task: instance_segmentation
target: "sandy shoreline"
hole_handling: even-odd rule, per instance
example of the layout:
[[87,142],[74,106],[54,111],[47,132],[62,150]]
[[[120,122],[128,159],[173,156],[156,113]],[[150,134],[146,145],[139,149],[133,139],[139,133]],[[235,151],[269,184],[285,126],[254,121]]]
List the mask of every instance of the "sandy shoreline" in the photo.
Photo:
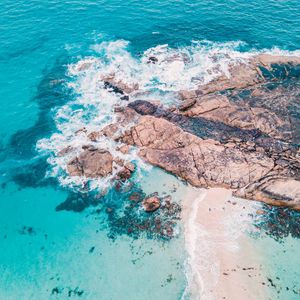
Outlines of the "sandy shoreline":
[[225,299],[236,300],[249,300],[270,299],[267,294],[267,289],[263,283],[265,280],[262,263],[263,258],[258,249],[253,245],[253,241],[245,232],[251,228],[250,218],[249,214],[254,213],[258,207],[256,203],[241,199],[233,199],[229,190],[218,188],[200,192],[196,189],[191,189],[190,193],[184,202],[183,213],[185,240],[185,245],[189,256],[187,276],[189,285],[188,289],[190,294],[190,299],[213,300]]

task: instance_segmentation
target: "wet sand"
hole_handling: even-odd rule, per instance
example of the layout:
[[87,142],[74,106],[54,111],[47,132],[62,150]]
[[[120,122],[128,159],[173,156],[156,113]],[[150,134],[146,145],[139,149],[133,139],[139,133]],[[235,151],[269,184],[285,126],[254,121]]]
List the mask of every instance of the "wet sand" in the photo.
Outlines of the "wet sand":
[[200,192],[195,189],[191,189],[191,193],[186,198],[184,204],[183,215],[185,235],[185,244],[189,257],[187,274],[191,299],[212,300],[219,300],[223,299],[236,300],[249,300],[272,299],[267,295],[266,279],[264,275],[263,264],[263,258],[259,250],[255,245],[255,240],[248,236],[247,231],[255,229],[251,226],[251,214],[255,213],[260,204],[246,200],[233,198],[229,190],[218,188]]

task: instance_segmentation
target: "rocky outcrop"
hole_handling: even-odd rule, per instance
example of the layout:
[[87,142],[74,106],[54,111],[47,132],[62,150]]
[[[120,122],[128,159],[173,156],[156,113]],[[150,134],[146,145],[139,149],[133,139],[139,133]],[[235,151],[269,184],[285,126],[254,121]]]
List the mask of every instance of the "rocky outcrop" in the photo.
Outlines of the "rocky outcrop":
[[300,181],[298,176],[299,166],[299,162],[296,157],[287,159],[286,166],[282,166],[275,158],[262,151],[256,151],[255,144],[247,143],[229,142],[224,144],[212,139],[202,139],[183,130],[165,119],[151,116],[142,116],[139,120],[138,124],[133,127],[131,132],[133,143],[140,148],[139,155],[145,160],[153,165],[160,167],[174,174],[195,186],[202,187],[211,187],[218,186],[229,188],[233,190],[235,195],[264,202],[275,205],[285,205],[300,210]]
[[291,125],[288,120],[286,120],[277,115],[273,112],[261,107],[250,107],[247,102],[237,104],[230,101],[228,97],[224,95],[220,95],[210,94],[211,95],[206,95],[197,99],[194,106],[184,112],[185,116],[193,117],[200,116],[206,119],[224,123],[230,126],[237,127],[243,129],[252,130],[256,129],[272,137],[280,139],[291,139],[292,136],[291,131]]
[[[133,84],[128,84],[121,81],[116,78],[114,74],[110,76],[103,77],[102,80],[104,83],[105,88],[117,94],[124,95],[126,96],[127,95],[139,89],[139,85],[137,83]],[[121,100],[127,100],[130,98],[124,98]]]
[[88,178],[102,177],[106,177],[112,174],[114,169],[113,164],[118,165],[118,171],[115,175],[114,178],[118,180],[124,181],[130,178],[135,170],[135,165],[130,162],[126,162],[122,159],[118,157],[113,157],[109,151],[103,149],[99,149],[92,146],[84,146],[83,149],[84,151],[78,156],[70,160],[67,165],[67,170],[70,176],[84,176]]
[[224,90],[241,89],[250,87],[262,83],[274,80],[279,80],[299,75],[300,58],[293,56],[279,56],[264,54],[254,56],[247,61],[232,65],[229,70],[230,76],[221,75],[214,80],[203,86],[200,86],[196,93],[197,94],[207,94]]
[[[164,169],[198,187],[225,187],[231,189],[236,196],[300,210],[300,104],[299,100],[300,88],[300,58],[263,55],[251,57],[247,62],[232,65],[229,71],[231,76],[220,76],[208,84],[200,86],[195,91],[180,91],[179,96],[182,101],[177,108],[164,107],[154,102],[138,100],[129,102],[128,107],[119,107],[115,109],[118,121],[97,132],[90,133],[89,138],[96,143],[100,135],[118,142],[117,150],[124,154],[129,154],[129,144],[139,148],[139,156],[149,163]],[[85,149],[85,151],[67,164],[70,175],[93,177],[111,175],[113,158],[110,154],[103,150]],[[107,79],[107,88],[122,95],[132,93],[137,87],[130,89],[111,79]],[[123,163],[123,168],[117,175],[119,179],[126,180],[135,169]],[[144,210],[158,209],[159,201],[150,198],[143,201]]]
[[300,142],[300,122],[298,113],[299,111],[299,95],[300,61],[299,57],[294,57],[274,56],[265,54],[256,56],[251,59],[246,63],[242,63],[232,66],[230,70],[230,77],[221,76],[194,91],[181,91],[180,96],[183,101],[183,105],[194,102],[194,105],[185,108],[184,115],[191,117],[200,116],[209,120],[219,121],[225,124],[245,129],[257,129],[266,134],[272,137],[299,144]]
[[229,145],[224,145],[217,141],[213,140],[204,140],[184,131],[168,121],[150,116],[143,116],[134,128],[132,132],[133,139],[136,145],[140,147],[140,155],[147,161],[152,164],[163,168],[170,172],[179,176],[196,186],[203,187],[215,186],[216,185],[236,189],[241,188],[254,181],[258,180],[272,170],[274,166],[274,161],[262,153],[254,152],[245,153],[236,147]]

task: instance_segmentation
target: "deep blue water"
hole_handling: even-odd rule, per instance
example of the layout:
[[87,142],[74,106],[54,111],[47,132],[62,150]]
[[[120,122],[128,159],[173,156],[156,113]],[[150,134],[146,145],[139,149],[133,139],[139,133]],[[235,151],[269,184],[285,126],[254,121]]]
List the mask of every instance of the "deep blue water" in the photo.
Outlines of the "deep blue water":
[[[152,47],[166,43],[172,48],[189,46],[194,41],[209,41],[219,43],[242,41],[239,51],[244,51],[276,48],[292,51],[300,49],[300,0],[210,0],[192,1],[188,0],[172,1],[168,0],[140,1],[103,0],[99,1],[67,0],[1,0],[0,11],[0,98],[1,102],[0,121],[0,195],[0,263],[2,274],[0,284],[0,299],[49,299],[54,287],[65,288],[62,293],[54,296],[64,300],[69,286],[71,290],[84,285],[86,299],[132,299],[132,295],[141,298],[132,292],[137,286],[133,284],[125,291],[126,297],[122,298],[119,294],[127,285],[116,282],[110,286],[112,277],[123,263],[125,272],[135,272],[128,263],[131,258],[129,240],[122,240],[119,248],[105,238],[104,229],[98,238],[95,233],[99,222],[87,217],[85,213],[65,212],[56,212],[54,208],[68,197],[70,189],[62,188],[54,178],[44,178],[49,165],[35,150],[37,140],[48,137],[57,130],[54,121],[55,109],[75,98],[74,91],[66,87],[68,64],[75,62],[88,55],[95,56],[94,46],[104,41],[126,40],[130,42],[127,50],[135,56]],[[144,257],[151,247],[156,260],[160,259],[161,249],[168,249],[165,255],[174,254],[153,282],[153,287],[162,286],[169,275],[169,268],[178,273],[178,282],[152,296],[144,290],[143,299],[179,299],[185,284],[183,274],[176,266],[183,263],[182,257],[176,261],[174,250],[181,242],[179,238],[174,245],[167,246],[149,241],[140,257]],[[103,247],[103,260],[100,255],[93,261],[88,253],[94,239],[98,247]],[[145,268],[153,262],[145,260],[136,275],[146,280]],[[20,235],[24,226],[33,227],[33,233]],[[99,280],[93,281],[91,273],[99,275]],[[156,269],[150,266],[150,277]],[[116,251],[116,257],[112,258],[111,251]],[[123,249],[126,254],[122,258],[122,251],[114,249]],[[120,280],[126,278],[125,273],[120,275]],[[108,292],[115,286],[115,293]],[[115,258],[116,266],[111,265]],[[69,265],[62,262],[70,261]]]

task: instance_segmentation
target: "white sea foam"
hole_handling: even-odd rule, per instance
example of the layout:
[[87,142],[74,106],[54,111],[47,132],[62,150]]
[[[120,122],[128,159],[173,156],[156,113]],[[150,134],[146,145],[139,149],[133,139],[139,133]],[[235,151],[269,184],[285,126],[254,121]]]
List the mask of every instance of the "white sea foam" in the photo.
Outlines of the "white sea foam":
[[[47,139],[41,139],[37,144],[37,149],[42,152],[50,153],[49,163],[52,167],[52,172],[48,175],[57,176],[63,186],[81,186],[86,182],[85,178],[67,176],[66,170],[67,162],[81,151],[81,147],[86,144],[92,144],[86,135],[93,131],[99,131],[105,126],[115,121],[113,110],[115,105],[127,105],[127,101],[121,101],[119,95],[105,89],[104,80],[108,77],[113,77],[116,82],[121,82],[126,85],[138,87],[138,92],[130,94],[130,100],[143,99],[159,100],[162,104],[177,104],[177,91],[194,89],[201,84],[205,84],[221,74],[229,76],[229,66],[236,63],[245,61],[256,52],[240,52],[236,49],[241,46],[241,42],[232,42],[220,44],[206,41],[199,42],[193,41],[191,45],[186,47],[172,48],[167,45],[161,45],[148,49],[140,56],[135,56],[128,50],[129,42],[122,40],[115,41],[107,41],[91,46],[94,55],[81,59],[76,63],[69,65],[68,70],[68,75],[70,79],[67,84],[77,96],[71,101],[61,107],[55,109],[55,120],[57,132]],[[103,137],[99,141],[94,142],[95,146],[115,152],[115,142]],[[102,187],[109,183],[110,178],[92,181],[91,186],[95,188],[100,186]],[[59,151],[69,146],[73,149],[69,154],[62,157],[58,156]],[[135,150],[124,158],[131,160],[138,160]],[[147,166],[139,162],[138,170]],[[151,57],[155,58],[155,63],[150,62]],[[280,52],[281,55],[287,52]]]

